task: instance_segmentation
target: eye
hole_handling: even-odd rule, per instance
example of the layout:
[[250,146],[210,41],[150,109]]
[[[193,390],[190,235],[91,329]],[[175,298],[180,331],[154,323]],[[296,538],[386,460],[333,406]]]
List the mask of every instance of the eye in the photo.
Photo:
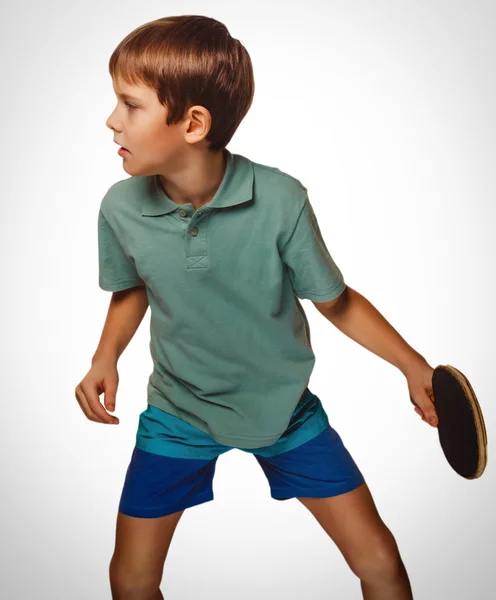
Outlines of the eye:
[[131,104],[130,105],[127,101],[123,103],[131,110],[137,109],[137,107]]

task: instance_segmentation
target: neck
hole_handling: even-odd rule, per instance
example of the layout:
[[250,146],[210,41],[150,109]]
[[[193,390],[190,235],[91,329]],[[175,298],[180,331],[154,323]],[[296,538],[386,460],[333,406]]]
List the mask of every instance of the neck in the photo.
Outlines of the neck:
[[223,151],[213,152],[200,151],[189,160],[182,161],[181,166],[172,173],[165,174],[159,173],[160,182],[165,193],[171,200],[178,204],[191,203],[196,210],[212,200],[223,179],[226,168],[226,158]]

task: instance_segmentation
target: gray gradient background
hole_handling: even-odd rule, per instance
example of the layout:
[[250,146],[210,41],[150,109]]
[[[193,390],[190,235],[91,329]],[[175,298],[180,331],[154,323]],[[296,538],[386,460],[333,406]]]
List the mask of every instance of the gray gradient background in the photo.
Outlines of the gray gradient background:
[[[128,177],[105,122],[116,103],[106,65],[113,49],[126,34],[145,21],[172,14],[204,14],[219,19],[246,45],[254,63],[256,86],[254,103],[228,149],[295,175],[307,186],[328,247],[350,286],[365,295],[430,365],[454,364],[470,378],[483,408],[491,447],[495,421],[493,382],[496,324],[494,313],[495,233],[495,3],[487,1],[265,2],[148,2],[140,6],[119,2],[30,2],[2,6],[4,72],[1,99],[3,128],[1,249],[3,258],[2,309],[2,599],[109,599],[108,566],[113,549],[117,506],[141,411],[146,408],[146,384],[152,365],[148,348],[150,311],[119,362],[120,383],[115,413],[122,423],[113,427],[87,421],[74,398],[74,388],[89,369],[111,296],[98,288],[97,213],[102,196],[113,182]],[[419,419],[409,402],[405,378],[398,370],[340,333],[305,299],[317,360],[310,384],[366,478],[381,515],[396,538],[417,600],[483,600],[494,598],[495,480],[492,457],[482,478],[471,482],[458,476],[443,458],[436,431]],[[272,501],[264,475],[254,457],[235,449],[219,458],[214,483],[215,501],[187,510],[178,526],[167,558],[162,588],[168,600],[202,599],[361,599],[359,582],[314,517],[296,500]]]

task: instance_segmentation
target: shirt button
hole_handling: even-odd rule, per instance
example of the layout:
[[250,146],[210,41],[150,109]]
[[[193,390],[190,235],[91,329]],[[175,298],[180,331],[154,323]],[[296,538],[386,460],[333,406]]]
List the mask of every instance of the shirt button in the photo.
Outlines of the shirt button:
[[182,208],[179,212],[179,213],[181,217],[185,217],[187,214],[187,212],[183,209]]
[[190,232],[192,236],[197,236],[198,232],[198,229],[195,227],[193,227]]

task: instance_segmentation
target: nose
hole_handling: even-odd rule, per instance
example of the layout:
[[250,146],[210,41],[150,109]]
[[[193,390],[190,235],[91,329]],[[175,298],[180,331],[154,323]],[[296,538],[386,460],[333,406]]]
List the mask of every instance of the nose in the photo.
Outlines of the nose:
[[115,131],[117,128],[116,124],[114,122],[114,118],[115,108],[107,119],[105,123],[108,128]]

